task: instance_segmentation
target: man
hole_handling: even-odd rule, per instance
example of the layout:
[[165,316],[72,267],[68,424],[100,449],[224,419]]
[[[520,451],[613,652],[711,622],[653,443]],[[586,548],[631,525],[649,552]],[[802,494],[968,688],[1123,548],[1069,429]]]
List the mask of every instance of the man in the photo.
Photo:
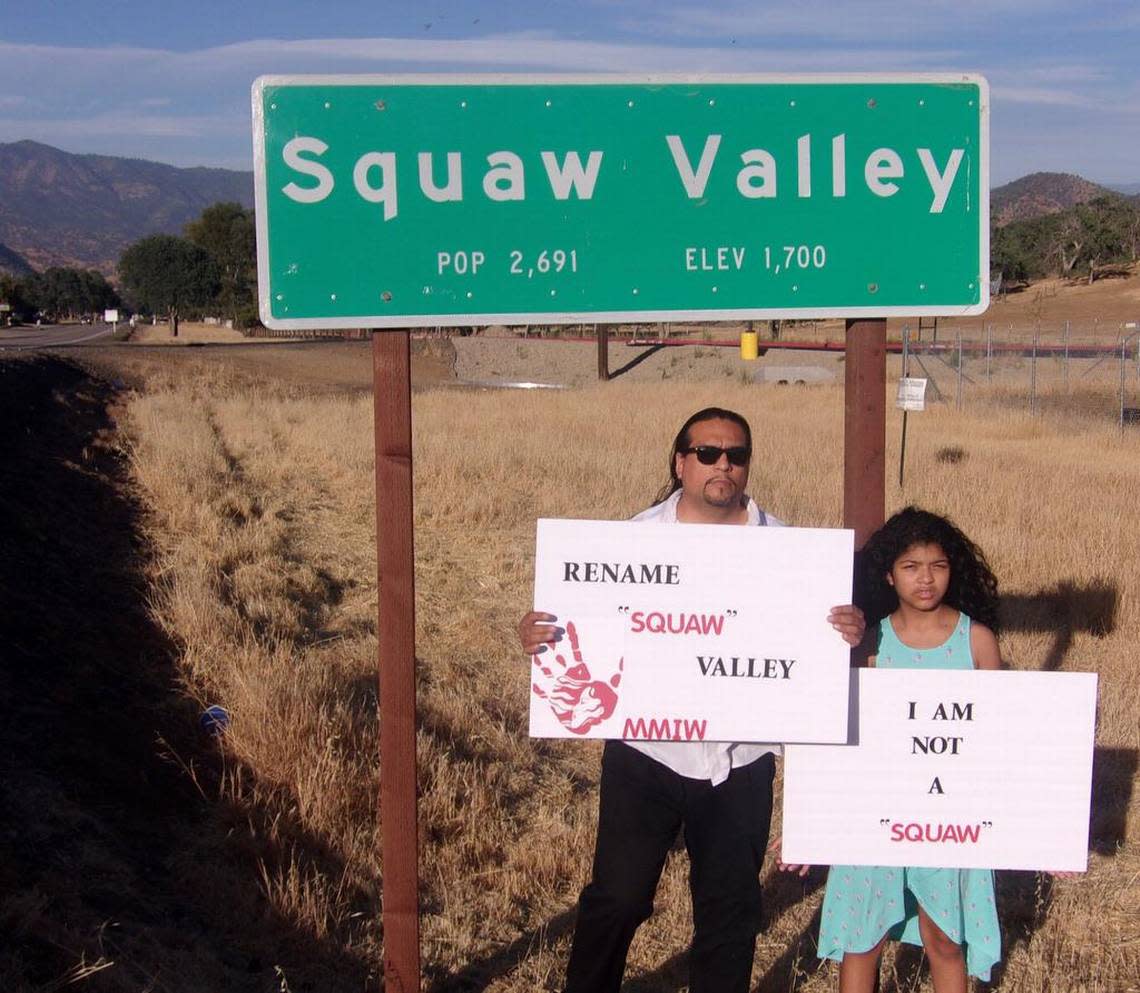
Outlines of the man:
[[[651,915],[654,895],[665,860],[681,826],[689,858],[694,934],[690,955],[690,993],[745,993],[749,988],[756,939],[761,923],[760,873],[770,829],[775,745],[711,742],[610,741],[605,744],[601,773],[598,829],[592,879],[581,894],[565,989],[567,993],[616,993],[620,989],[629,945],[638,926]],[[752,448],[750,427],[741,414],[715,407],[698,411],[685,422],[675,439],[670,457],[670,479],[653,506],[632,519],[645,522],[780,526],[781,522],[762,511],[746,493]],[[524,651],[536,655],[560,636],[553,614],[529,612],[518,625]],[[864,627],[861,611],[851,606],[835,607],[827,619],[851,646],[860,643]]]

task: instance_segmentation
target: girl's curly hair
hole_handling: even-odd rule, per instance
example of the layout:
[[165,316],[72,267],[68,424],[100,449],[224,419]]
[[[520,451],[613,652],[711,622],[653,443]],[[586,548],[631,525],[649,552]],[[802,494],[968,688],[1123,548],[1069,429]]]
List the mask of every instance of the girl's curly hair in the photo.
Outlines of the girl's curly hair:
[[868,541],[857,557],[855,580],[855,602],[864,611],[868,628],[895,611],[899,604],[895,589],[886,579],[895,561],[914,544],[938,544],[950,560],[950,583],[943,601],[996,632],[998,628],[998,604],[997,581],[982,551],[948,519],[910,505],[893,515]]

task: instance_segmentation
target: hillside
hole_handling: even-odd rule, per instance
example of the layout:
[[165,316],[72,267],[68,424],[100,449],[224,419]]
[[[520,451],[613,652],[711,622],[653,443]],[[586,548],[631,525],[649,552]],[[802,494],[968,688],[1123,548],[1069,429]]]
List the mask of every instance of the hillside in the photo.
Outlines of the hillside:
[[20,276],[29,274],[34,270],[22,256],[0,242],[0,273],[8,273],[12,275]]
[[206,207],[218,201],[235,201],[251,208],[253,200],[252,173],[210,168],[180,168],[148,161],[97,155],[76,155],[31,140],[0,145],[0,242],[41,270],[53,265],[80,266],[111,274],[124,247],[136,240],[152,233],[177,233]]
[[1015,221],[1027,220],[1062,211],[1100,196],[1119,196],[1118,192],[1071,174],[1038,172],[1029,175],[991,190],[991,215],[996,225],[1000,227]]

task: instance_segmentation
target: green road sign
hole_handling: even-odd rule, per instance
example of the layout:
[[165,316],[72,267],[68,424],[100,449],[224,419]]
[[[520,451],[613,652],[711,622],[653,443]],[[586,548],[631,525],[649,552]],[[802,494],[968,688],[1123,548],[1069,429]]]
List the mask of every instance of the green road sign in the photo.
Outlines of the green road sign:
[[980,75],[925,76],[665,77],[394,76],[262,77],[253,86],[260,301],[263,321],[271,327],[400,327],[437,324],[947,315],[978,314],[989,304],[988,86]]

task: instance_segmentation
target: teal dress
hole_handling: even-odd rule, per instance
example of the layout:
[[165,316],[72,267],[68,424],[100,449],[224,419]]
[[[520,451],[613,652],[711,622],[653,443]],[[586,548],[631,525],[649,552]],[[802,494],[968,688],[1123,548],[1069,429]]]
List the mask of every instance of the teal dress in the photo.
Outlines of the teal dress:
[[[830,868],[822,910],[818,956],[841,961],[846,951],[867,952],[886,934],[892,939],[921,946],[917,912],[919,905],[950,939],[963,946],[968,974],[988,981],[991,968],[1000,958],[1000,935],[995,906],[992,870],[971,869],[859,866],[834,865]],[[963,613],[948,641],[933,649],[913,649],[900,642],[888,617],[881,621],[876,668],[926,668],[969,669],[974,667],[970,644],[970,619]]]

